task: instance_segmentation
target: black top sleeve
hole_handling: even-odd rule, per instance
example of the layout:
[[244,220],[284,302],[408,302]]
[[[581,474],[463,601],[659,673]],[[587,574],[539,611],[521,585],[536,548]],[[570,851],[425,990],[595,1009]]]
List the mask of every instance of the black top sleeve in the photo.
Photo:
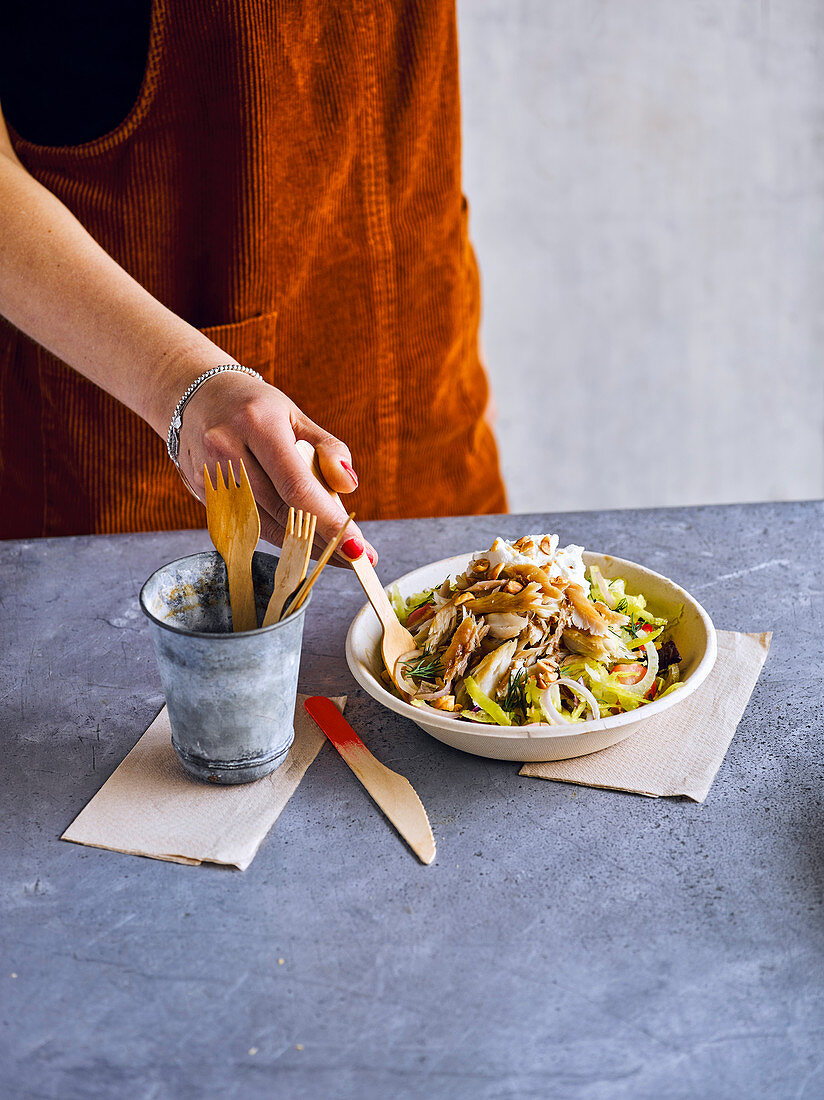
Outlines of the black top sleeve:
[[55,3],[51,0],[19,0],[0,4],[0,41],[3,53],[0,68],[0,104],[8,122],[20,136],[36,144],[56,146],[81,144],[101,136],[117,127],[127,116],[139,94],[147,59],[151,17],[151,0],[74,0],[70,3]]

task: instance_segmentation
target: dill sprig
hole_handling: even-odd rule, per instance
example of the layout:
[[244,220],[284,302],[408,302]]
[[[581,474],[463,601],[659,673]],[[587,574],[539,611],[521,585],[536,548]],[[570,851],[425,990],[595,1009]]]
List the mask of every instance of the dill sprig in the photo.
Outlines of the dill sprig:
[[441,658],[424,647],[420,656],[407,662],[403,666],[403,671],[409,678],[420,681],[432,682],[443,674],[443,666]]
[[632,638],[637,638],[639,631],[639,625],[634,614],[630,612],[630,622],[624,626],[624,629],[630,634]]
[[527,674],[525,668],[520,668],[513,676],[510,671],[506,692],[501,707],[508,712],[520,711],[526,716],[528,705],[526,695]]

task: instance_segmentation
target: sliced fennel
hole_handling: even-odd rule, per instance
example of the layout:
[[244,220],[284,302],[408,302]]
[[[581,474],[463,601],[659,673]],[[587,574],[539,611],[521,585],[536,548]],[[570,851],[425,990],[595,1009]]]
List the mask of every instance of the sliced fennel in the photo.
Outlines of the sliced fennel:
[[409,615],[409,611],[407,607],[407,603],[401,595],[397,584],[393,584],[388,591],[389,600],[401,625],[405,625]]
[[472,676],[466,676],[462,682],[470,697],[492,720],[496,724],[506,726],[513,725],[510,716],[502,709],[500,705],[479,689]]

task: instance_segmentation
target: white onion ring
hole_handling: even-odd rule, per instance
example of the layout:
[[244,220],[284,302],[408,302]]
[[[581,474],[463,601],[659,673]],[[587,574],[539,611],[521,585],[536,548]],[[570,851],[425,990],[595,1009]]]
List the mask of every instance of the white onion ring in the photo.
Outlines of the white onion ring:
[[636,687],[642,687],[641,695],[646,695],[658,675],[658,650],[656,649],[655,642],[649,641],[645,641],[642,647],[647,655],[647,674]]
[[647,669],[643,678],[635,684],[631,684],[623,685],[626,690],[641,697],[645,695],[653,683],[658,672],[659,664],[658,652],[653,642],[645,642],[642,647],[646,654],[647,658]]
[[541,691],[539,696],[542,708],[551,725],[558,725],[571,724],[568,719],[564,718],[559,712],[552,701],[551,693],[552,685]]
[[450,685],[451,681],[446,683],[442,688],[432,692],[422,691],[420,685],[416,685],[404,675],[401,670],[404,664],[422,655],[422,651],[418,649],[413,649],[402,655],[397,659],[395,667],[395,680],[412,699],[418,699],[424,701],[441,698],[450,693]]
[[394,682],[401,687],[410,697],[414,697],[420,689],[404,676],[401,670],[403,665],[407,662],[422,655],[422,650],[418,649],[414,649],[407,652],[399,657],[396,662],[393,677]]
[[600,708],[598,703],[591,691],[580,682],[567,677],[563,677],[555,681],[559,686],[565,686],[583,698],[587,704],[593,720],[600,719]]

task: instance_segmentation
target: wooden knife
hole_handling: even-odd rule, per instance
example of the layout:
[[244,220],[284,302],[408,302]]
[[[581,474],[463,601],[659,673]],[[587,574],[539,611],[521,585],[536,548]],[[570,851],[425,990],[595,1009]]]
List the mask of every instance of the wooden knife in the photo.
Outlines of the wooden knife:
[[423,863],[430,864],[436,856],[435,842],[425,809],[411,784],[402,776],[384,766],[375,758],[329,698],[317,696],[305,700],[305,708],[327,737],[385,815]]

